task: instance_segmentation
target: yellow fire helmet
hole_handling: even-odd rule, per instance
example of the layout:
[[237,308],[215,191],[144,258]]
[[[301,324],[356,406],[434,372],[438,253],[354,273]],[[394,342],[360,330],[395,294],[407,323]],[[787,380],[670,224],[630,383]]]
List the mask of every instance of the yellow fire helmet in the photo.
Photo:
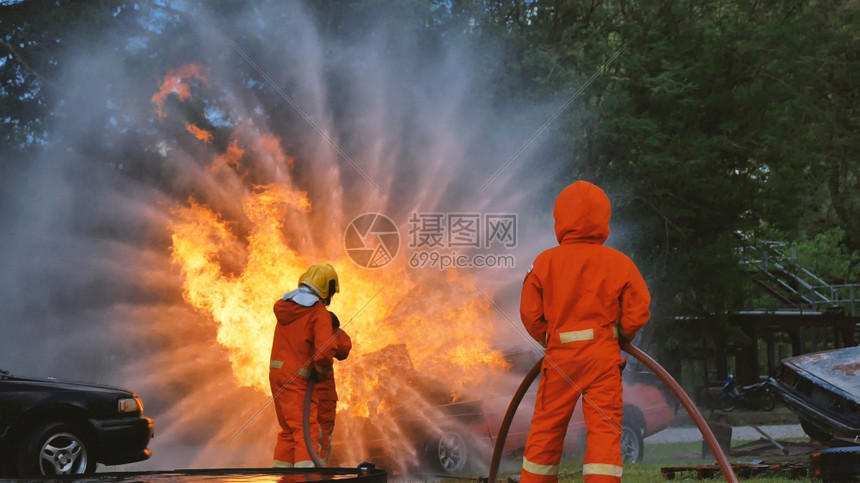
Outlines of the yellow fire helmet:
[[316,293],[319,297],[325,301],[330,301],[331,297],[335,293],[339,292],[339,283],[338,276],[333,266],[327,263],[315,264],[308,268],[306,272],[301,275],[299,279],[299,286],[303,285],[308,287]]

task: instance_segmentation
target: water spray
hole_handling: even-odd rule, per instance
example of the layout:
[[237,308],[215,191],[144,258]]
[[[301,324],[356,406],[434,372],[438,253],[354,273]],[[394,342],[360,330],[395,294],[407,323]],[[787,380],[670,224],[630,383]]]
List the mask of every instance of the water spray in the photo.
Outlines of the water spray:
[[[727,482],[737,483],[738,479],[729,461],[704,418],[685,392],[669,373],[652,358],[626,341],[621,341],[621,349],[633,356],[660,378],[687,411],[700,431],[711,452],[714,456]],[[496,480],[503,450],[509,428],[517,409],[525,394],[540,372],[543,359],[541,357],[527,374],[515,393],[504,417],[496,441],[488,475],[487,481],[491,483]]]

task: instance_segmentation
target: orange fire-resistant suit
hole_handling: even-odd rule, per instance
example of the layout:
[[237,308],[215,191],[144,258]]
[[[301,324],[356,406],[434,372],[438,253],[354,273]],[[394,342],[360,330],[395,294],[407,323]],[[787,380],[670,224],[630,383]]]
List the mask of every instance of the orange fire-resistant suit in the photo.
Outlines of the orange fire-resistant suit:
[[[331,439],[336,417],[336,409],[338,398],[334,377],[316,382],[314,388],[314,399],[317,405],[317,417],[322,435],[321,444],[322,449],[319,456],[322,461],[327,464],[331,453]],[[352,347],[351,339],[347,333],[339,328],[339,322],[336,316],[332,313],[332,319],[333,339],[331,343],[335,348],[334,357],[341,362],[347,358]]]
[[[274,467],[310,467],[314,465],[305,445],[303,426],[303,407],[309,379],[313,373],[319,382],[332,379],[332,362],[336,350],[332,342],[332,318],[321,301],[317,300],[308,307],[293,300],[280,299],[273,305],[277,321],[274,336],[270,364],[270,382],[277,417],[281,427],[274,450]],[[314,404],[310,418],[310,430],[317,454],[321,451],[321,437]]]
[[521,319],[529,334],[546,348],[534,413],[524,455],[521,482],[557,482],[564,438],[574,408],[581,394],[587,433],[583,472],[585,482],[619,482],[622,474],[622,459],[620,445],[622,418],[622,377],[623,360],[619,345],[619,329],[623,337],[630,339],[649,319],[650,294],[636,266],[625,254],[603,245],[609,234],[610,203],[603,190],[590,183],[579,180],[559,193],[554,207],[555,231],[559,246],[540,253],[525,279],[521,297]]

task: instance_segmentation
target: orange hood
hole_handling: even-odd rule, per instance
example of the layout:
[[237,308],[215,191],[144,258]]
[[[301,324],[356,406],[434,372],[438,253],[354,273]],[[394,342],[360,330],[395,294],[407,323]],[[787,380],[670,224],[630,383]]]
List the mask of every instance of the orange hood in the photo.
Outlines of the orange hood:
[[609,222],[611,214],[611,208],[609,200],[603,190],[595,185],[585,181],[577,181],[564,189],[558,196],[555,203],[553,213],[555,221],[555,231],[557,239],[560,244],[581,242],[602,244],[609,237]]

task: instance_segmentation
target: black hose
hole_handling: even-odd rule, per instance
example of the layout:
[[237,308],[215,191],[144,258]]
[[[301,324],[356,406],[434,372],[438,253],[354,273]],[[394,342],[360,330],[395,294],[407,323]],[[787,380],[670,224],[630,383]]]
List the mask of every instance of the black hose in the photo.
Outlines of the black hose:
[[[683,390],[667,371],[648,355],[624,340],[620,345],[624,351],[633,356],[660,378],[667,386],[681,403],[690,415],[700,431],[711,452],[715,457],[727,483],[737,483],[738,480],[725,454],[701,414]],[[516,392],[502,422],[495,445],[487,482],[492,483],[496,480],[503,450],[509,428],[518,407],[525,393],[539,374],[543,358],[540,359],[525,377]]]
[[304,441],[308,452],[316,468],[322,468],[326,466],[319,458],[314,448],[310,433],[310,411],[314,386],[315,386],[314,377],[311,377],[308,381],[305,397],[303,411],[303,425]]

